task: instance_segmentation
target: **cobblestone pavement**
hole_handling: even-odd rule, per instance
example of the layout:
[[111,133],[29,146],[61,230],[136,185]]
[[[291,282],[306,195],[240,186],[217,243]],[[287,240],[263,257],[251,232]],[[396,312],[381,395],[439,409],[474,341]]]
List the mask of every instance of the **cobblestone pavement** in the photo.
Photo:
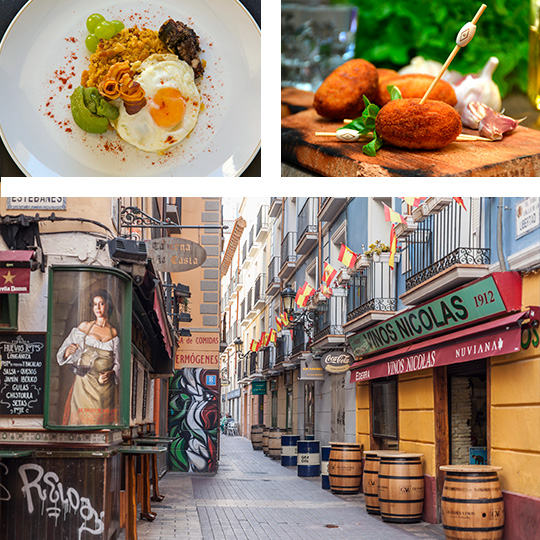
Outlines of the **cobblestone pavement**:
[[161,503],[152,503],[152,510],[158,514],[154,522],[138,521],[138,535],[140,540],[171,540],[175,539],[204,540],[274,540],[278,539],[295,540],[415,540],[444,540],[443,526],[424,523],[399,525],[385,523],[378,517],[366,513],[362,494],[340,496],[320,488],[320,478],[302,478],[297,476],[296,468],[282,467],[279,460],[272,460],[259,451],[252,450],[251,442],[242,437],[221,437],[221,456],[218,474],[213,476],[187,476],[177,473],[168,473],[160,482],[160,491],[167,496]]

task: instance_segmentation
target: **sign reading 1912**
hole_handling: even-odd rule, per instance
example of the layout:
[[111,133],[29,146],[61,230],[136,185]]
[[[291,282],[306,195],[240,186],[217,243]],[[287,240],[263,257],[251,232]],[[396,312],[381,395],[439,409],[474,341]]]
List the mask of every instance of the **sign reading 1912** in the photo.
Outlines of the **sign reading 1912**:
[[519,277],[515,272],[505,272],[491,275],[415,308],[408,310],[357,334],[348,339],[356,357],[366,355],[413,341],[414,340],[457,328],[501,313],[520,310],[521,284]]
[[38,334],[0,334],[0,415],[23,415],[30,416],[43,414],[43,397],[45,362],[45,333]]

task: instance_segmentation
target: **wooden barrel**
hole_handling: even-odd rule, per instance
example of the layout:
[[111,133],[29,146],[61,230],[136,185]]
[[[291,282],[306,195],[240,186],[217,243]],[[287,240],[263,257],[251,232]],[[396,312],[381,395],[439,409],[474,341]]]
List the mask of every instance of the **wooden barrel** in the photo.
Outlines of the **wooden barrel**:
[[330,442],[331,448],[328,467],[330,488],[333,493],[356,493],[360,490],[362,474],[362,446],[357,443]]
[[271,428],[269,433],[268,440],[268,456],[273,459],[281,459],[281,428]]
[[380,459],[376,450],[372,450],[364,452],[365,460],[363,472],[363,489],[365,500],[365,504],[367,513],[378,515],[380,514],[380,510],[378,496],[378,476],[380,463]]
[[251,430],[251,439],[253,450],[262,450],[262,438],[264,425],[252,425]]
[[268,444],[270,428],[266,427],[263,428],[262,439],[262,447],[264,454],[268,455]]
[[499,540],[503,538],[503,534],[505,514],[503,498],[497,471],[503,467],[468,465],[449,465],[439,467],[446,473],[441,502],[441,510],[443,526],[447,540],[467,540],[472,539],[493,540]]
[[297,443],[300,437],[297,435],[281,434],[281,466],[297,466]]
[[379,453],[380,461],[378,480],[378,493],[380,512],[383,521],[398,523],[413,523],[421,521],[424,499],[424,480],[421,460],[422,454],[405,453],[389,455],[389,453]]
[[322,489],[330,490],[329,469],[329,462],[330,456],[331,446],[321,446],[321,485]]
[[297,475],[300,477],[314,477],[319,476],[321,471],[320,462],[320,441],[303,440],[299,440],[298,443],[297,468]]

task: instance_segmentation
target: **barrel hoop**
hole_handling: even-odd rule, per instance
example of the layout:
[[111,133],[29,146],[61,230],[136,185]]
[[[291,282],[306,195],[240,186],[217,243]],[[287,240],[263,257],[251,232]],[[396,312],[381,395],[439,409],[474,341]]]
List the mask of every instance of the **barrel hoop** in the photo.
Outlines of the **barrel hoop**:
[[418,499],[409,499],[405,500],[395,499],[383,499],[379,497],[379,501],[385,503],[397,503],[402,504],[419,503],[424,501],[424,498]]
[[467,499],[455,498],[443,496],[442,501],[454,503],[479,504],[491,503],[498,502],[503,502],[503,497],[492,498],[476,499]]
[[381,463],[394,464],[399,464],[406,463],[404,464],[415,463],[421,463],[421,462],[420,458],[398,458],[394,459],[390,458],[382,457],[380,459]]
[[388,475],[384,475],[378,474],[379,478],[392,479],[422,479],[424,478],[423,474],[422,476],[398,476]]
[[341,475],[330,473],[329,475],[330,477],[339,478],[361,478],[361,475]]
[[497,482],[499,481],[498,477],[486,478],[461,478],[447,477],[448,482],[469,483],[488,483]]
[[458,531],[483,532],[503,530],[504,525],[497,526],[491,527],[461,527],[445,525],[443,523],[443,527],[445,530]]

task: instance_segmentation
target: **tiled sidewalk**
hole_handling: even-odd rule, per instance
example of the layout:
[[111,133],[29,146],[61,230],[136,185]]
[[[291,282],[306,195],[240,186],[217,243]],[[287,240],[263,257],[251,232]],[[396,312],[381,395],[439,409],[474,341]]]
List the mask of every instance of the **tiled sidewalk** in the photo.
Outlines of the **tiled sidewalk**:
[[295,468],[282,467],[279,461],[272,460],[259,451],[253,451],[249,441],[241,437],[222,437],[220,467],[216,476],[186,476],[176,473],[168,473],[160,482],[160,491],[167,496],[161,503],[153,503],[152,510],[158,514],[154,522],[138,521],[139,540],[212,539],[229,540],[244,539],[253,540],[300,539],[313,540],[411,540],[420,538],[426,540],[444,540],[442,526],[423,523],[407,525],[394,525],[382,522],[380,518],[366,513],[362,494],[339,496],[321,489],[319,478],[299,478]]

